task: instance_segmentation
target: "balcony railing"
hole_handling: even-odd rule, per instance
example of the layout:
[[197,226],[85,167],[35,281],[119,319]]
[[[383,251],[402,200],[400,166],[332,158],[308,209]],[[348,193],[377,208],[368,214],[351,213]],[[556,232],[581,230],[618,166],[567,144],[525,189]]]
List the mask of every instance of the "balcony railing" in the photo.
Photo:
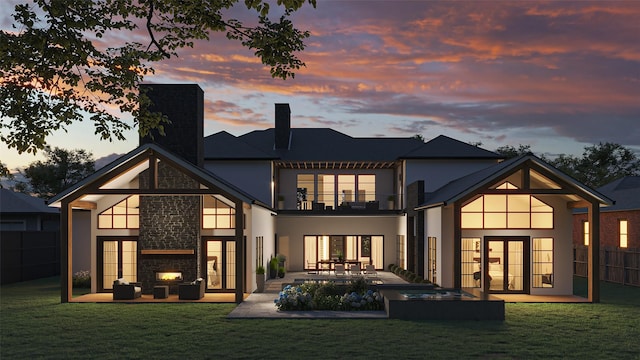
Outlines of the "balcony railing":
[[[363,211],[396,210],[400,209],[400,204],[395,200],[402,197],[397,194],[380,194],[380,196],[369,196],[358,199],[348,198],[335,200],[331,199],[331,195],[327,196],[318,196],[318,200],[306,198],[306,199],[297,197],[296,194],[282,194],[278,196],[279,201],[276,207],[280,210],[315,211],[329,212],[332,211]],[[320,200],[328,198],[330,200]]]

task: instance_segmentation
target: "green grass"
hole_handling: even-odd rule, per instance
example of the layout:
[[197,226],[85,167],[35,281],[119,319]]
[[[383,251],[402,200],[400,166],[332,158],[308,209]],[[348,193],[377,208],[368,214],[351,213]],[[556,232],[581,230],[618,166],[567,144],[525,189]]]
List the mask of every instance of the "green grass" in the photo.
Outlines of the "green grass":
[[[602,282],[600,304],[506,304],[506,318],[505,322],[445,321],[279,319],[253,320],[244,319],[228,320],[225,316],[234,308],[235,304],[161,304],[59,304],[58,277],[4,286],[0,289],[0,359],[92,359],[205,359],[209,358],[284,359],[318,359],[323,358],[368,359],[438,359],[442,358],[519,359],[573,358],[580,359],[640,359],[640,289]],[[576,278],[576,294],[586,294],[585,280]]]

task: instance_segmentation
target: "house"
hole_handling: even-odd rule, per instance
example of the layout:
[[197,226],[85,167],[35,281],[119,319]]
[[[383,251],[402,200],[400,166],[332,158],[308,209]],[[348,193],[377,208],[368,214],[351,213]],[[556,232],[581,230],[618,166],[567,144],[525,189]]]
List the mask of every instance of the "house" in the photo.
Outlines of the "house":
[[[615,204],[602,210],[600,216],[600,246],[605,247],[613,247],[635,249],[640,249],[640,176],[627,176],[616,180],[597,189],[601,193],[615,200]],[[573,220],[573,245],[589,245],[589,223],[585,209],[575,209]]]
[[[289,104],[275,104],[275,127],[235,136],[223,131],[203,138],[203,91],[196,85],[145,85],[154,104],[153,111],[162,111],[172,123],[164,128],[167,136],[153,135],[140,139],[140,146],[52,199],[52,205],[61,207],[63,248],[70,250],[75,239],[68,231],[75,219],[70,209],[83,208],[91,211],[91,235],[81,240],[91,244],[92,292],[110,292],[112,280],[122,277],[143,282],[143,292],[150,293],[155,283],[175,282],[202,277],[207,281],[206,292],[235,292],[237,302],[256,288],[254,273],[257,265],[265,265],[277,254],[285,255],[287,271],[304,271],[327,259],[344,258],[383,270],[394,263],[448,286],[467,286],[468,272],[462,269],[463,236],[484,238],[477,246],[480,266],[488,267],[491,259],[500,257],[502,265],[516,263],[494,252],[494,238],[512,230],[467,232],[466,218],[478,218],[478,213],[459,219],[466,203],[481,198],[504,192],[526,198],[535,209],[525,213],[534,220],[552,218],[552,229],[545,232],[545,238],[559,239],[571,227],[567,208],[584,201],[596,208],[611,201],[560,173],[532,155],[507,162],[498,154],[441,135],[426,143],[413,138],[355,138],[327,128],[292,128]],[[525,246],[529,262],[529,252],[542,251],[552,257],[553,270],[540,274],[537,269],[523,284],[535,283],[540,275],[553,278],[552,293],[567,292],[564,268],[566,241],[553,240],[551,250],[546,239],[542,248]],[[61,301],[70,301],[70,275],[63,277]],[[62,252],[63,273],[70,267],[70,253]],[[538,206],[551,206],[553,210],[537,213]],[[497,216],[525,216],[520,209],[517,214],[501,213]],[[491,291],[488,281],[479,280],[485,291]],[[522,293],[536,293],[529,285]]]
[[60,223],[58,210],[47,206],[44,200],[24,193],[15,192],[8,189],[0,188],[0,227],[1,283],[5,284],[59,275],[59,231]]
[[56,231],[60,228],[59,215],[59,210],[47,206],[44,200],[24,193],[16,192],[8,189],[0,188],[0,231]]
[[[528,154],[510,159],[454,180],[433,192],[425,193],[425,201],[416,208],[423,212],[424,222],[425,253],[427,278],[447,287],[478,288],[487,293],[506,294],[554,295],[569,295],[573,294],[572,247],[572,209],[588,206],[588,217],[598,219],[599,207],[613,204],[609,198],[579,183],[532,154]],[[589,288],[589,301],[599,302],[598,278],[598,236],[592,232],[589,256],[590,271]],[[598,229],[599,221],[591,221],[591,229]]]

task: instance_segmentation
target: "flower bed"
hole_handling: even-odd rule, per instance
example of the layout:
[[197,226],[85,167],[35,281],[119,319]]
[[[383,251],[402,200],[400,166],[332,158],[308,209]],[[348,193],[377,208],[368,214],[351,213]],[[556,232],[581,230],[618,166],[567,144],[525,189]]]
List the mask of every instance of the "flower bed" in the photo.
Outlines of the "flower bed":
[[[344,288],[337,287],[334,283],[320,284],[303,284],[295,286],[288,285],[279,293],[279,297],[273,301],[279,310],[322,310],[345,311],[370,310],[384,310],[384,304],[383,298],[380,293],[371,289],[368,289],[365,281],[358,279],[344,291]],[[338,294],[341,290],[343,295]]]

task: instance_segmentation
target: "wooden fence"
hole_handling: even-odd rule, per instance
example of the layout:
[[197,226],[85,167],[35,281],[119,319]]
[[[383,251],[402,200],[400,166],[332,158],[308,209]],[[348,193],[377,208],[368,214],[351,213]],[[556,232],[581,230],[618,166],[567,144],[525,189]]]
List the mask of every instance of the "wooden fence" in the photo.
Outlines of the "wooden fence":
[[0,235],[1,283],[6,284],[48,277],[60,275],[60,245],[59,232],[55,231],[2,231]]
[[[615,247],[606,247],[600,249],[600,280],[617,283],[625,285],[640,286],[640,249],[623,249]],[[588,248],[583,245],[574,245],[574,275],[578,276],[587,277],[588,271]]]

